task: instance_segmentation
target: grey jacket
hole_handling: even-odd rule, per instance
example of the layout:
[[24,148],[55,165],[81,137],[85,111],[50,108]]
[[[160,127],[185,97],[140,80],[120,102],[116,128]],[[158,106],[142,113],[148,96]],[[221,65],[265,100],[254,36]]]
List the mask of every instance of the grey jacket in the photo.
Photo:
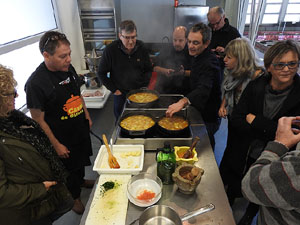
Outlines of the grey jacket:
[[269,142],[262,154],[249,170],[242,181],[242,190],[245,197],[250,201],[260,205],[260,208],[258,222],[259,225],[281,225],[285,224],[292,225],[296,225],[300,224],[300,196],[299,192],[300,186],[300,181],[299,177],[300,171],[300,151],[298,150],[287,152],[289,150],[284,146],[276,142]]

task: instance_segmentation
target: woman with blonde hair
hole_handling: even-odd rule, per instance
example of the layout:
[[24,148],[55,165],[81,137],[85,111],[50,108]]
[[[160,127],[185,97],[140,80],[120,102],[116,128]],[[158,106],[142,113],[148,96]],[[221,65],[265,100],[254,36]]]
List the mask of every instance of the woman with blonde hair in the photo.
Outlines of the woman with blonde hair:
[[263,73],[263,69],[258,64],[258,59],[256,56],[255,51],[249,40],[245,38],[238,38],[229,42],[225,49],[225,59],[224,57],[225,66],[223,86],[223,97],[221,105],[219,111],[219,116],[225,118],[226,116],[230,116],[234,107],[238,102],[241,95],[243,91],[249,82],[259,75]]
[[0,65],[0,219],[0,225],[42,225],[51,225],[53,221],[68,211],[73,207],[73,200],[64,183],[66,181],[67,173],[62,163],[58,157],[48,138],[38,124],[33,120],[21,112],[15,109],[15,99],[18,95],[15,88],[18,83],[14,80],[12,70]]

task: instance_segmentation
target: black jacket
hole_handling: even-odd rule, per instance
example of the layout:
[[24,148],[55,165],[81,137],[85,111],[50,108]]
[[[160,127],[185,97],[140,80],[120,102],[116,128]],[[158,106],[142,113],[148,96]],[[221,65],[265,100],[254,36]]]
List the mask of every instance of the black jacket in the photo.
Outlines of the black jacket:
[[[244,91],[239,102],[234,109],[231,118],[231,124],[236,134],[234,143],[231,144],[231,148],[227,148],[225,152],[221,163],[221,167],[226,164],[226,166],[231,168],[231,177],[234,173],[242,178],[248,156],[247,157],[249,146],[253,140],[258,139],[267,144],[268,141],[274,140],[278,122],[278,119],[284,116],[296,116],[300,115],[300,79],[298,74],[295,75],[294,80],[294,86],[283,103],[282,107],[272,120],[263,116],[263,110],[265,90],[266,85],[270,83],[271,75],[266,74],[250,82]],[[256,116],[251,125],[246,122],[246,115],[251,113]]]
[[194,58],[191,68],[190,81],[190,92],[186,96],[194,107],[200,111],[204,121],[207,122],[216,122],[218,118],[218,111],[220,106],[221,100],[221,91],[220,84],[221,86],[220,73],[220,66],[218,61],[214,53],[212,53],[209,49],[205,49],[201,54]]
[[[122,43],[120,39],[114,41],[109,45],[105,48],[102,56],[99,67],[98,75],[103,83],[108,89],[114,93],[116,90],[120,90],[124,94],[131,90],[137,89],[148,86],[151,76],[152,66],[148,52],[144,45],[142,41],[137,40],[135,48],[129,55],[122,50]],[[109,73],[109,78],[107,74],[107,73]]]
[[239,32],[236,28],[231,26],[227,18],[225,18],[225,24],[221,29],[214,31],[212,31],[212,36],[211,41],[209,46],[211,49],[215,49],[218,46],[225,48],[228,43],[232,40],[237,38],[241,36]]

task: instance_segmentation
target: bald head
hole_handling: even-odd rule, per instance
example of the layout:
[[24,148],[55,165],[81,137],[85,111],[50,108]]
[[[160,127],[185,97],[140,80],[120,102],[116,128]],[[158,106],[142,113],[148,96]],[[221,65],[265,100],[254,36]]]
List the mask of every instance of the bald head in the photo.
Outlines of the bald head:
[[173,32],[173,45],[176,51],[182,51],[184,48],[187,42],[187,28],[183,26],[179,26],[175,28]]
[[209,23],[210,27],[215,31],[221,29],[225,24],[225,14],[223,8],[217,6],[212,8],[211,8],[208,13],[207,16]]

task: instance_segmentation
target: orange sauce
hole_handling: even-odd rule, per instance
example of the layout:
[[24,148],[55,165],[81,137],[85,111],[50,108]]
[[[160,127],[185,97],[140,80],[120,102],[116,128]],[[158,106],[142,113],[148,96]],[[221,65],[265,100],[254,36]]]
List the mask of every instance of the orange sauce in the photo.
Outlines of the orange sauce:
[[[183,157],[185,153],[186,152],[177,152],[177,154],[179,158],[183,158]],[[194,157],[194,153],[192,151],[192,153],[189,157],[189,158],[193,158]]]
[[142,193],[137,196],[137,199],[142,200],[144,200],[149,201],[155,197],[155,193],[151,191],[147,190],[144,190]]

